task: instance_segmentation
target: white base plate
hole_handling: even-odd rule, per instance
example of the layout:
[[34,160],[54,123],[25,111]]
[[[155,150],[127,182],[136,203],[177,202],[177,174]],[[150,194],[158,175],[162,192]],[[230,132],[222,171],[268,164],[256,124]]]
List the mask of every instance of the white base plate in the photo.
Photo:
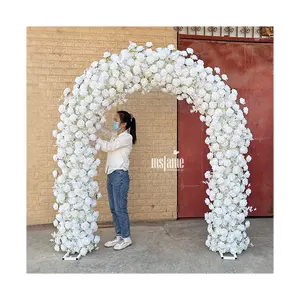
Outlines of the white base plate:
[[79,260],[81,258],[81,254],[76,255],[72,256],[71,257],[68,251],[63,257],[62,260]]
[[236,254],[232,255],[231,254],[229,255],[223,255],[223,254],[219,252],[222,259],[229,260],[233,260],[237,259],[237,258]]

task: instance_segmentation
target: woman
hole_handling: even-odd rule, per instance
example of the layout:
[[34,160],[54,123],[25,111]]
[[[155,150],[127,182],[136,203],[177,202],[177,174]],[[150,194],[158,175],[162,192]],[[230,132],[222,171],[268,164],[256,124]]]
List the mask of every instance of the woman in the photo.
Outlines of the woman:
[[[135,144],[136,140],[136,122],[134,117],[126,111],[121,110],[116,113],[113,124],[113,129],[117,131],[117,135],[112,133],[111,141],[106,141],[100,138],[99,141],[100,149],[105,152],[107,152],[107,158],[105,172],[107,175],[107,187],[110,209],[113,219],[114,226],[116,234],[115,238],[105,243],[105,247],[112,247],[116,250],[121,250],[131,245],[132,241],[130,235],[130,224],[127,205],[128,193],[130,180],[128,172],[129,165],[130,163],[129,158],[132,148],[132,144]],[[128,128],[131,131],[128,133]],[[106,129],[106,135],[108,133]]]

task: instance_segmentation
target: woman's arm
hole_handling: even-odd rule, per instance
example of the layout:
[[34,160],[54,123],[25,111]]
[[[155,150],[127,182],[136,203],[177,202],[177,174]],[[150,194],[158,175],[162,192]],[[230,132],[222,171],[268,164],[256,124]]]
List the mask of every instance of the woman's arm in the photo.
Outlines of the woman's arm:
[[132,145],[132,136],[130,135],[120,135],[122,136],[118,136],[115,140],[109,142],[101,139],[100,137],[97,141],[97,143],[100,147],[102,151],[107,152],[113,151],[123,147],[126,147]]

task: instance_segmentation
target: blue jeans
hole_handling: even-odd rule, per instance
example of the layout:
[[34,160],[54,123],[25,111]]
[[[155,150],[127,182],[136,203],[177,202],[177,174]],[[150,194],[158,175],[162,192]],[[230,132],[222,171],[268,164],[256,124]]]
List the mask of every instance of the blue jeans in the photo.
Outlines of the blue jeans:
[[129,177],[128,171],[120,170],[116,170],[111,173],[107,175],[107,187],[110,209],[112,214],[115,230],[117,236],[121,236],[122,238],[126,238],[130,236],[130,223],[128,214],[127,203],[129,187],[130,178]]

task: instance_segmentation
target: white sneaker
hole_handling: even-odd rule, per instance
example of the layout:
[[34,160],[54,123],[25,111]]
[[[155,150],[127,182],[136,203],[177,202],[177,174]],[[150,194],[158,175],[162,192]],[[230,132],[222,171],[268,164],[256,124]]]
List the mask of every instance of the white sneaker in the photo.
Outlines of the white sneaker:
[[132,241],[130,237],[126,238],[123,239],[114,246],[114,250],[121,250],[131,245],[132,243]]
[[109,241],[104,244],[105,247],[113,247],[117,244],[122,240],[120,236],[116,236],[113,240]]

